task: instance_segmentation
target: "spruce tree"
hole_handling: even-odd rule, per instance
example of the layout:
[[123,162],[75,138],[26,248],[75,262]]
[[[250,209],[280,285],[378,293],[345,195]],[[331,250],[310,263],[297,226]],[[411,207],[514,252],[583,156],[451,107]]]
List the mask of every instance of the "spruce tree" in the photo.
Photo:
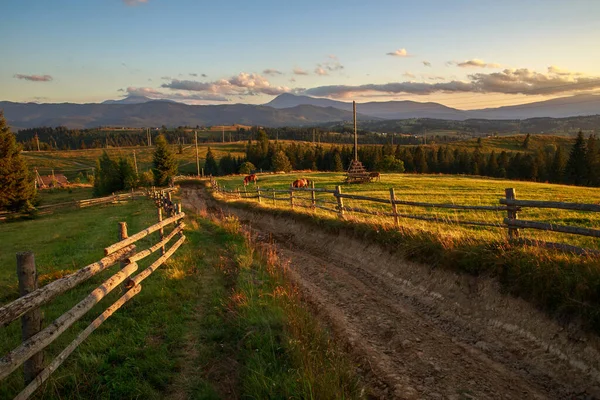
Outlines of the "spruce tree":
[[587,142],[586,158],[587,178],[587,185],[592,186],[598,186],[600,183],[600,155],[595,135],[590,135],[590,136]]
[[177,174],[177,162],[174,155],[169,148],[165,137],[161,133],[155,140],[155,150],[153,156],[153,166],[152,171],[154,175],[154,181],[156,186],[165,186],[169,184],[169,180]]
[[551,182],[556,183],[562,182],[566,163],[566,161],[562,151],[561,147],[558,147],[554,155],[552,163],[550,169],[550,178]]
[[530,134],[527,134],[522,145],[522,146],[524,149],[528,149],[530,146]]
[[0,110],[0,210],[17,211],[26,210],[32,208],[31,202],[36,195],[36,191],[34,181],[27,168],[26,162],[20,154],[21,151],[16,142],[15,136],[6,123],[3,113]]
[[204,168],[204,173],[205,175],[214,176],[218,175],[219,169],[217,163],[210,147],[209,146],[207,153]]
[[273,156],[271,164],[272,164],[273,168],[274,171],[279,172],[279,171],[290,172],[292,169],[291,163],[286,155],[283,151],[279,150]]
[[337,152],[334,154],[333,161],[333,171],[337,172],[341,172],[345,170],[344,169],[340,154],[341,153]]
[[587,183],[586,146],[584,136],[582,131],[579,131],[576,141],[571,151],[570,156],[565,169],[565,176],[566,182],[577,185],[581,185]]

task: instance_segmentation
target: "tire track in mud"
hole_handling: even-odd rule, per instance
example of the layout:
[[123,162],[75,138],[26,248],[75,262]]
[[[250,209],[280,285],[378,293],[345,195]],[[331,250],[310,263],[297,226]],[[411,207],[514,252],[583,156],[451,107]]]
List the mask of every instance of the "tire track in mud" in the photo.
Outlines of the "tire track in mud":
[[599,399],[598,352],[598,338],[577,331],[569,332],[544,316],[522,301],[501,295],[493,282],[432,269],[426,266],[407,262],[382,249],[343,235],[331,235],[302,223],[216,204],[204,196],[202,189],[183,189],[184,200],[198,209],[206,210],[206,202],[238,216],[264,242],[275,241],[273,245],[306,299],[362,364],[362,372],[375,388],[374,394],[379,398],[518,399]]

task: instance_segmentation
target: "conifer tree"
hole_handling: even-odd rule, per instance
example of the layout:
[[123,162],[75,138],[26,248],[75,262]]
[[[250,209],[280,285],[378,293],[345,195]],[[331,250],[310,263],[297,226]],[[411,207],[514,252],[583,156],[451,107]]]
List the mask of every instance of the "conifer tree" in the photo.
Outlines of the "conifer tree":
[[153,156],[153,166],[152,171],[154,175],[154,181],[156,186],[164,186],[168,184],[170,179],[176,175],[177,171],[177,162],[174,155],[169,148],[165,137],[161,133],[155,140],[155,150]]
[[214,176],[218,175],[219,169],[217,163],[210,147],[209,146],[207,153],[204,168],[204,174],[207,175],[211,176],[210,175]]
[[565,178],[567,183],[571,183],[577,185],[585,184],[587,181],[586,146],[584,136],[582,131],[579,131],[576,141],[571,151],[565,170]]
[[279,172],[279,171],[290,172],[292,169],[291,163],[286,155],[283,151],[279,150],[273,156],[271,163],[274,171]]
[[598,186],[600,183],[600,155],[595,135],[590,135],[590,136],[587,142],[586,157],[587,179],[587,185],[592,186]]
[[2,112],[0,110],[0,210],[16,211],[25,210],[32,208],[31,202],[36,194],[34,181],[27,168],[26,162],[20,154],[20,149],[16,142],[15,136],[11,131],[7,124]]
[[340,154],[341,153],[337,152],[334,154],[333,161],[333,171],[338,172],[344,171],[344,169]]
[[562,151],[561,147],[558,147],[554,155],[552,163],[550,169],[550,178],[551,182],[556,183],[562,182],[565,168],[566,164],[566,161]]

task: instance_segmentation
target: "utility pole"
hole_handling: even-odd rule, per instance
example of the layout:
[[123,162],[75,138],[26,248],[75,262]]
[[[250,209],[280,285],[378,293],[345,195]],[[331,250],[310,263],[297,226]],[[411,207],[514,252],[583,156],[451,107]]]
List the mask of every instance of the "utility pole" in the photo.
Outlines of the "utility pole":
[[357,148],[358,144],[357,137],[357,132],[356,107],[356,103],[357,102],[353,101],[353,116],[354,136],[354,161],[358,161]]
[[394,132],[392,132],[391,135],[391,144],[393,147],[394,143]]
[[222,128],[222,142],[225,143],[224,127],[223,125]]
[[312,133],[312,142],[314,146],[315,144],[315,133],[316,129],[313,128]]
[[197,176],[200,177],[200,168],[199,159],[198,144],[197,137],[197,133],[195,130],[195,142],[196,156],[197,172]]
[[35,138],[37,146],[37,149],[38,153],[40,151],[39,138],[37,132],[35,135]]
[[136,156],[136,152],[137,151],[133,150],[134,166],[135,166],[136,176],[138,173],[138,169]]

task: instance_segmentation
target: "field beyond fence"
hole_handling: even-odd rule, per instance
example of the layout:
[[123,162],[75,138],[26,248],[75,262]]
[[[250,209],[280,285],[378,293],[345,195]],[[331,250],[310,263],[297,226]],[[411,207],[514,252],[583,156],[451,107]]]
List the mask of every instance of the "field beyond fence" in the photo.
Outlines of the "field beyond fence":
[[[183,234],[185,214],[181,210],[181,204],[175,204],[171,199],[171,190],[161,191],[153,191],[149,192],[157,207],[158,222],[129,237],[126,222],[120,222],[114,229],[118,233],[119,241],[106,247],[102,259],[39,288],[34,253],[30,252],[17,253],[17,269],[20,297],[0,308],[0,327],[6,327],[21,316],[22,334],[22,343],[0,359],[0,380],[4,380],[24,364],[24,378],[26,386],[15,398],[26,399],[34,393],[81,343],[108,318],[142,290],[141,282],[149,276],[171,257],[187,238]],[[40,307],[50,303],[59,296],[116,264],[120,264],[120,270],[107,279],[82,300],[43,329],[43,316]],[[44,366],[44,349],[81,318],[113,290],[120,286],[123,295],[105,310],[82,331],[48,364]],[[154,232],[158,232],[160,240],[148,248],[140,251],[136,247],[136,243]],[[138,268],[138,262],[160,250],[160,256],[138,274],[132,275]],[[105,199],[95,199],[86,205],[106,203]],[[176,242],[167,249],[168,244],[175,236],[179,236]],[[165,233],[165,227],[174,226],[169,233]],[[133,199],[134,193],[124,195]],[[115,196],[108,196],[111,202],[115,200]]]

